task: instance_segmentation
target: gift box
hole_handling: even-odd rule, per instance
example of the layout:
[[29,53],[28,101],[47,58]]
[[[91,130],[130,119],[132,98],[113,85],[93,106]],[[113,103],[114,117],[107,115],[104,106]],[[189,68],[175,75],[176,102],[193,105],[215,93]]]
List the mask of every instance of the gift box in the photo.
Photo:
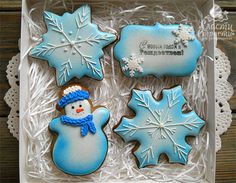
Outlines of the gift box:
[[[205,0],[194,2],[182,0],[177,2],[160,0],[154,1],[150,0],[146,1],[130,0],[126,2],[119,0],[111,1],[93,0],[82,2],[74,0],[68,1],[50,1],[22,0],[21,52],[20,75],[20,159],[20,182],[44,182],[125,182],[150,182],[155,181],[159,182],[176,181],[189,182],[193,181],[206,182],[215,182],[215,101],[215,70],[213,61],[215,41],[210,34],[202,34],[204,28],[213,26],[215,21],[207,22],[207,27],[204,21],[213,6],[213,1]],[[41,35],[47,30],[43,20],[43,11],[47,10],[61,15],[66,11],[73,12],[83,4],[88,4],[92,10],[92,22],[98,24],[101,30],[114,31],[119,35],[121,28],[128,24],[154,25],[157,21],[163,24],[184,23],[191,23],[203,45],[203,54],[198,63],[197,69],[191,76],[182,78],[156,78],[152,77],[133,79],[124,77],[118,67],[118,63],[113,56],[113,44],[104,50],[105,55],[101,60],[105,77],[103,81],[96,81],[92,79],[84,78],[74,81],[84,84],[89,88],[95,104],[107,106],[112,112],[109,124],[105,131],[109,141],[109,148],[107,157],[101,168],[93,174],[84,176],[72,176],[57,170],[51,159],[52,136],[48,131],[48,124],[58,113],[55,106],[59,99],[57,95],[59,90],[55,80],[55,70],[49,67],[47,63],[29,57],[29,52],[41,39]],[[139,169],[131,152],[133,144],[128,145],[123,142],[113,133],[111,128],[118,123],[121,116],[129,112],[127,105],[131,89],[141,84],[141,88],[150,89],[156,98],[163,88],[171,86],[180,83],[184,89],[184,94],[189,101],[189,108],[194,109],[200,116],[206,120],[206,126],[198,138],[189,140],[193,148],[190,155],[190,159],[187,165],[170,164],[164,156],[157,166]]]

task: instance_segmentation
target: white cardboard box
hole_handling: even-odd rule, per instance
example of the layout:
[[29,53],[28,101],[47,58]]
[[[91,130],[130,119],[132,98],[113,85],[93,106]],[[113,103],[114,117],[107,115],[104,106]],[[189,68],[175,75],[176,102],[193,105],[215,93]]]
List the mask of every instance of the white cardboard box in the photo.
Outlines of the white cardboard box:
[[[29,87],[28,79],[29,63],[27,55],[23,54],[28,51],[30,43],[28,25],[23,16],[22,15],[21,30],[21,58],[20,81],[20,128],[19,126],[20,132],[20,137],[19,156],[20,178],[20,182],[24,183],[41,182],[40,180],[34,180],[27,177],[26,172],[26,167],[25,163],[26,155],[27,142],[26,133],[23,128],[23,120],[29,120],[23,117],[27,109],[27,102],[28,94],[27,92]],[[214,62],[209,61],[208,66],[208,95],[209,99],[208,108],[209,109],[208,116],[208,120],[207,127],[209,134],[209,148],[207,162],[206,181],[213,183],[215,182],[215,164],[216,160],[215,149],[215,94],[214,96],[215,90],[215,73]],[[198,0],[197,5],[204,15],[207,15],[213,6],[214,0]],[[30,5],[32,1],[31,0],[22,0],[22,13],[27,15]],[[208,55],[214,58],[214,41],[212,38],[207,46],[208,48]],[[184,0],[179,0],[182,1],[184,6]],[[205,182],[203,180],[199,182]]]

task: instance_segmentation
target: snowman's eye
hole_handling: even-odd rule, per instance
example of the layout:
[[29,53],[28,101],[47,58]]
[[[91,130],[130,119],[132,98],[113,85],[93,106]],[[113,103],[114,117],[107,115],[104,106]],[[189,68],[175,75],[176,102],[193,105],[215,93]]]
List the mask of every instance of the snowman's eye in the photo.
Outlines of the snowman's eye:
[[80,107],[82,107],[81,103],[79,106]]
[[74,109],[74,106],[70,107],[73,109]]

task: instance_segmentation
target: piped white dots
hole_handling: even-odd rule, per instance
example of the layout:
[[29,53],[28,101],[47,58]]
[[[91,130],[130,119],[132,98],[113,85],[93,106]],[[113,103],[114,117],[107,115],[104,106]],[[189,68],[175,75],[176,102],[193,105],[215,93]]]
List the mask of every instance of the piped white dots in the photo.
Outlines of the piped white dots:
[[63,37],[61,40],[61,43],[65,43],[65,39]]

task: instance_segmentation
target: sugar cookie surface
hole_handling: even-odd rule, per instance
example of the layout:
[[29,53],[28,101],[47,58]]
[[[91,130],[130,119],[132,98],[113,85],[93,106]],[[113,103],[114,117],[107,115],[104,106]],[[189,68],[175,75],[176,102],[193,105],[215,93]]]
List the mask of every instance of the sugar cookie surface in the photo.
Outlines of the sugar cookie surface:
[[200,42],[196,37],[194,31],[192,27],[188,25],[177,24],[163,25],[158,23],[153,26],[137,25],[128,25],[124,27],[121,31],[120,39],[116,45],[114,49],[114,53],[115,57],[119,62],[122,70],[125,75],[129,77],[140,77],[148,75],[154,75],[157,77],[166,75],[167,76],[186,76],[191,74],[195,70],[198,59],[202,52],[202,46]]
[[63,85],[74,77],[81,78],[84,76],[88,76],[95,79],[99,80],[103,80],[103,74],[101,66],[99,59],[104,55],[102,48],[106,46],[112,42],[116,39],[115,35],[109,33],[101,32],[96,24],[91,23],[91,11],[89,6],[83,5],[72,14],[68,13],[65,13],[61,16],[55,14],[50,12],[44,11],[44,19],[47,26],[48,31],[42,36],[43,40],[40,44],[37,45],[31,50],[30,55],[40,59],[47,60],[50,66],[56,68],[57,85]]
[[163,152],[169,157],[169,162],[187,164],[188,157],[191,147],[185,140],[186,136],[197,136],[205,123],[194,111],[183,113],[182,108],[186,101],[182,93],[182,88],[178,86],[173,88],[163,90],[163,96],[160,101],[156,101],[149,90],[144,91],[133,89],[132,92],[132,97],[129,102],[128,106],[135,111],[136,114],[134,118],[123,117],[120,124],[113,130],[122,137],[127,142],[135,141],[139,142],[139,146],[134,149],[134,154],[138,161],[138,164],[140,168],[150,165],[157,165],[159,157]]

